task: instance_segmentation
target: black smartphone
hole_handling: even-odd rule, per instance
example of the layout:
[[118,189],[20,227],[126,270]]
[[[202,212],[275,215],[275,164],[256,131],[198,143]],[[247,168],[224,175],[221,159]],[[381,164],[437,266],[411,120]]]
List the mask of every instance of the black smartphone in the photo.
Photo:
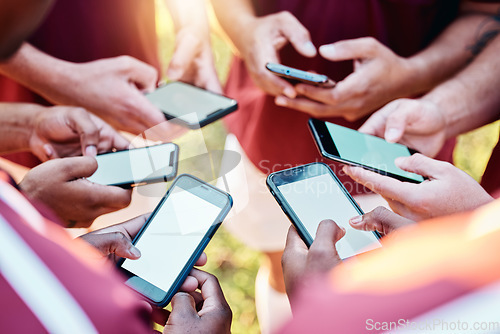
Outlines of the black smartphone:
[[288,217],[307,246],[310,247],[314,239],[319,224],[322,220],[330,219],[346,229],[346,235],[335,245],[341,260],[382,246],[379,241],[380,235],[376,232],[369,232],[356,230],[349,225],[349,219],[364,213],[332,171],[326,164],[317,162],[276,172],[269,175],[266,182],[270,191],[284,212]]
[[92,182],[104,185],[119,186],[124,188],[134,186],[153,183],[169,181],[175,177],[177,173],[178,163],[178,155],[179,149],[177,145],[173,143],[166,143],[157,145],[101,154],[96,156],[98,167],[95,173],[86,179]]
[[167,305],[173,296],[178,290],[226,216],[232,206],[232,199],[230,195],[190,175],[182,174],[174,182],[133,241],[134,245],[141,251],[141,256],[138,260],[122,259],[116,264],[128,277],[126,284],[145,296],[149,301],[161,307]]
[[335,86],[335,82],[327,77],[326,75],[318,74],[313,73],[304,71],[294,68],[279,64],[273,63],[267,63],[266,68],[274,74],[278,76],[286,79],[293,84],[304,83],[325,88],[330,88]]
[[192,85],[181,82],[170,82],[160,87],[152,93],[146,95],[147,98],[165,114],[166,118],[191,129],[197,129],[209,124],[238,109],[238,103],[233,99],[217,94],[208,91]]
[[420,183],[425,179],[420,175],[405,171],[397,167],[394,162],[396,158],[410,156],[418,151],[397,143],[390,143],[381,138],[367,134],[328,122],[315,119],[309,119],[309,126],[319,150],[322,155],[327,158],[344,164],[362,167],[369,170],[407,182]]

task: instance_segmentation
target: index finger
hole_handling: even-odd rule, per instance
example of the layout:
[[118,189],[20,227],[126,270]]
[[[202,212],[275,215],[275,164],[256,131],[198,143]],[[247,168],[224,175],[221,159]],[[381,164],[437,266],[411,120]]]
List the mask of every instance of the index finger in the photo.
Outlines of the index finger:
[[417,185],[409,182],[403,182],[388,176],[381,175],[377,173],[366,170],[360,167],[344,166],[343,171],[355,181],[386,198],[399,201],[404,203],[408,201],[408,198],[412,197],[412,193]]
[[[91,120],[90,115],[87,111],[81,108],[76,108],[67,114],[67,120],[69,127],[79,135],[82,149],[82,155],[96,156],[97,151],[97,146],[98,146],[100,137],[99,130],[96,124]],[[90,147],[94,147],[93,149]]]

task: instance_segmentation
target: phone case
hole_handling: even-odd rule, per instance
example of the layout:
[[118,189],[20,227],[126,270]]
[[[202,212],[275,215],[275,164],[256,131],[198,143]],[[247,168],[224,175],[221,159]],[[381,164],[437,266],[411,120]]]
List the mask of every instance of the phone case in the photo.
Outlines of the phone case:
[[[195,264],[197,260],[201,255],[229,212],[233,204],[232,198],[229,194],[225,193],[220,190],[193,176],[188,174],[181,174],[176,179],[171,186],[146,222],[140,230],[132,242],[135,245],[149,225],[168,197],[171,191],[175,186],[179,179],[187,177],[191,178],[214,190],[227,195],[228,203],[224,209],[222,209],[217,218],[218,222],[212,225],[207,231],[204,237],[177,277],[174,283],[168,291],[165,291],[166,295],[164,299],[159,302],[152,300],[147,296],[143,295],[150,302],[160,307],[165,307],[182,285],[184,281]],[[127,271],[121,267],[125,259],[118,260],[117,267],[121,270]],[[157,289],[157,287],[149,283],[149,284]]]
[[[317,162],[308,164],[272,173],[266,178],[266,184],[271,193],[287,217],[295,227],[299,235],[308,247],[310,247],[313,241],[313,239],[300,220],[295,214],[292,208],[288,205],[287,201],[281,198],[279,191],[273,180],[274,175],[281,173],[292,171],[298,168],[304,168],[315,164],[324,165],[328,170],[330,174],[353,206],[360,215],[363,215],[364,213],[357,203],[345,188],[327,164]],[[382,236],[376,231],[374,233],[379,240]]]

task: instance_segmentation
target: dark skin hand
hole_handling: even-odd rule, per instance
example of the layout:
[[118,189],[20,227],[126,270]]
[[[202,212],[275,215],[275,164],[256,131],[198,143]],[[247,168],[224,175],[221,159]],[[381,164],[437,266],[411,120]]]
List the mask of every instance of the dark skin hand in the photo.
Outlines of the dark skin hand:
[[345,229],[341,228],[333,220],[323,220],[318,227],[315,238],[309,250],[293,226],[289,228],[285,249],[282,258],[282,264],[287,294],[290,298],[298,286],[307,283],[307,276],[316,273],[322,273],[330,270],[342,262],[336,250],[335,245],[346,233]]
[[92,157],[74,157],[51,160],[41,164],[29,171],[19,185],[25,194],[29,197],[45,204],[55,212],[67,227],[89,227],[98,216],[124,208],[129,205],[131,198],[131,190],[112,186],[105,186],[93,183],[85,179],[93,174],[97,168],[97,161]]

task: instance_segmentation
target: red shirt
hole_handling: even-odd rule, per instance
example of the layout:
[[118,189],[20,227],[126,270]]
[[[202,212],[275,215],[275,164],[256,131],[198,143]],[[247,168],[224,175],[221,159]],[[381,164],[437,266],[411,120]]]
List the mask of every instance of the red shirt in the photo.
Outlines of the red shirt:
[[[421,0],[391,0],[387,1],[343,0],[276,0],[272,1],[258,0],[256,6],[259,16],[286,10],[290,11],[310,32],[314,45],[318,46],[342,40],[369,36],[373,36],[401,56],[410,56],[425,48],[457,15],[459,1]],[[322,159],[308,130],[307,120],[311,117],[304,113],[275,105],[273,97],[265,94],[254,85],[242,61],[235,58],[227,83],[226,93],[239,102],[239,110],[226,118],[228,127],[237,137],[252,162],[263,172],[267,174],[273,171],[284,169],[293,165],[303,164],[319,160],[328,163],[344,183],[352,181],[342,173],[340,165]],[[286,65],[325,74],[337,81],[342,79],[352,72],[352,62],[330,62],[318,56],[311,59],[302,57],[288,45],[280,53],[281,62]],[[358,129],[367,118],[354,122],[349,122],[342,118],[325,119],[344,126]],[[438,158],[451,161],[453,145],[449,144]],[[361,191],[354,189],[353,193]]]
[[2,311],[0,326],[0,333],[31,333],[54,332],[58,328],[64,328],[63,332],[79,333],[88,333],[94,331],[101,333],[151,333],[149,308],[142,302],[137,294],[123,284],[123,279],[111,265],[106,266],[96,260],[101,258],[97,251],[83,241],[74,240],[59,226],[43,218],[17,190],[0,179],[0,247],[1,251],[0,260],[0,303]]
[[[382,240],[384,247],[358,256],[356,260],[346,262],[334,269],[327,276],[309,282],[292,297],[294,307],[294,319],[282,329],[281,333],[347,333],[386,332],[397,329],[410,329],[409,333],[441,333],[464,332],[463,327],[445,329],[447,324],[460,320],[472,332],[475,322],[481,324],[493,322],[490,332],[498,332],[500,325],[498,309],[500,305],[500,230],[499,226],[500,200],[472,212],[434,219],[393,233],[387,238]],[[477,327],[476,333],[489,332],[486,328]],[[480,291],[492,287],[496,288],[481,295]],[[384,323],[393,326],[389,329]]]

